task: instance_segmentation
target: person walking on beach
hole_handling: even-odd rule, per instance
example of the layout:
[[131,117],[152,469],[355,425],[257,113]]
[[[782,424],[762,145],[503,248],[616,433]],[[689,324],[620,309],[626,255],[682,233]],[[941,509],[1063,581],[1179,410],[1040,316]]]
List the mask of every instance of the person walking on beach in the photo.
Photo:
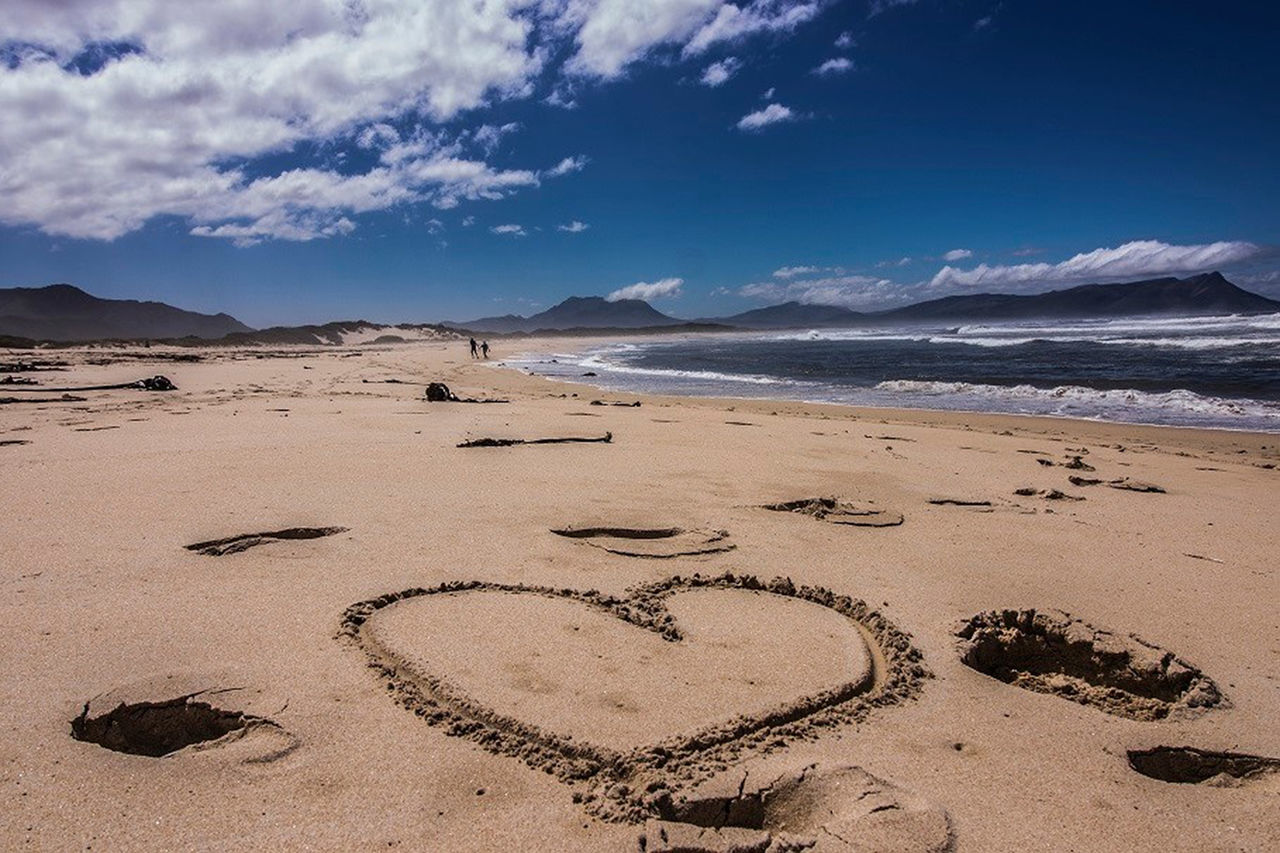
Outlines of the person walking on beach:
[[470,340],[470,354],[472,358],[478,358],[477,346],[477,342],[473,336]]
[[490,348],[488,342],[484,341],[481,345],[481,349],[483,354],[483,358],[487,360],[489,357],[489,352]]

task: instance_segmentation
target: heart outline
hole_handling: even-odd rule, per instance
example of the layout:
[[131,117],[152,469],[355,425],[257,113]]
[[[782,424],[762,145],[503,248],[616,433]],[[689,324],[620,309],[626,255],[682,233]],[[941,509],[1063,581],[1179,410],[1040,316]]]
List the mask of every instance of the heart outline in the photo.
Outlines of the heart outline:
[[[449,735],[466,739],[493,753],[516,757],[572,786],[585,785],[586,791],[574,790],[574,800],[602,819],[638,822],[662,810],[680,790],[687,790],[744,751],[770,751],[794,740],[813,737],[813,730],[861,720],[875,708],[900,704],[916,697],[931,674],[907,634],[862,601],[820,587],[798,586],[781,576],[765,583],[755,576],[726,573],[713,577],[677,575],[630,589],[624,598],[587,590],[473,580],[446,582],[430,588],[414,587],[358,602],[344,610],[339,634],[364,651],[368,667],[379,673],[394,701]],[[868,677],[796,699],[757,716],[742,715],[623,753],[547,731],[489,708],[439,676],[412,670],[361,630],[368,619],[384,607],[419,596],[494,591],[573,600],[677,643],[683,637],[664,600],[677,592],[709,588],[751,590],[799,599],[826,607],[849,619],[863,633],[874,662]]]

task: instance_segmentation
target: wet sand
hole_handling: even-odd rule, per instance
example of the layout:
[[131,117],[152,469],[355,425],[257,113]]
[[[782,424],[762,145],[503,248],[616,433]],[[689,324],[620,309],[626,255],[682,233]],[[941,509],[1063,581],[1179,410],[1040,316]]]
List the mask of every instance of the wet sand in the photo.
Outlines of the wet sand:
[[[0,361],[65,359],[65,370],[23,373],[49,388],[112,385],[164,373],[178,391],[104,390],[0,406],[2,646],[0,836],[7,848],[633,850],[690,849],[1006,849],[1259,850],[1280,845],[1279,776],[1270,764],[1215,753],[1280,759],[1280,582],[1277,578],[1280,437],[1008,416],[861,409],[782,402],[617,395],[472,362],[463,342],[333,350],[198,351],[201,361],[164,361],[164,349],[0,353]],[[429,381],[445,381],[460,398],[509,398],[493,405],[426,402]],[[458,447],[482,439],[603,438],[609,441]],[[0,397],[36,398],[16,385]]]

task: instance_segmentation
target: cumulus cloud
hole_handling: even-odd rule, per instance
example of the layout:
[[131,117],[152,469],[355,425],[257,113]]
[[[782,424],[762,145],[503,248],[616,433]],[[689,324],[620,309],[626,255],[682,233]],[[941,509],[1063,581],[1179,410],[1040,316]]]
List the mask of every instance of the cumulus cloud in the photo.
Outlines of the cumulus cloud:
[[917,290],[880,277],[854,274],[839,274],[822,277],[782,282],[774,281],[752,283],[739,287],[738,294],[745,297],[772,302],[797,301],[808,304],[835,305],[857,309],[876,309],[905,302]]
[[580,233],[588,229],[589,225],[580,221],[574,220],[567,224],[562,224],[557,226],[558,231],[570,233]]
[[966,249],[953,249],[943,254],[943,259],[949,262],[954,262],[972,257],[973,251]]
[[984,263],[967,271],[947,265],[934,276],[929,285],[933,290],[984,287],[1016,288],[1020,286],[1107,281],[1179,273],[1192,273],[1214,269],[1254,258],[1264,253],[1261,247],[1245,241],[1221,241],[1208,244],[1174,245],[1154,240],[1141,240],[1079,254],[1058,264],[1040,263],[990,266]]
[[674,298],[681,295],[681,290],[684,280],[677,277],[671,277],[652,282],[640,282],[615,290],[606,297],[609,302],[627,299],[634,299],[649,300],[661,298]]
[[422,202],[448,209],[468,200],[496,199],[582,169],[587,159],[572,155],[549,169],[498,167],[486,161],[518,127],[511,123],[466,127],[466,112],[503,101],[529,98],[549,84],[548,101],[570,106],[576,86],[612,77],[659,48],[674,47],[690,56],[755,33],[788,32],[816,15],[820,3],[761,0],[733,4],[718,0],[306,0],[269,4],[238,0],[191,4],[157,0],[7,0],[0,68],[0,225],[33,226],[51,235],[112,240],[163,216],[178,217],[197,236],[224,237],[244,245],[266,239],[308,240],[349,234],[362,213]]
[[728,81],[742,66],[742,62],[734,57],[730,56],[722,60],[712,63],[705,69],[701,78],[702,84],[711,87],[717,87]]
[[504,224],[491,227],[490,231],[495,234],[519,237],[524,237],[528,234],[520,224]]
[[762,109],[751,113],[745,116],[737,122],[737,126],[740,130],[749,131],[755,131],[772,124],[789,121],[795,118],[793,111],[788,107],[775,103],[771,103]]
[[[463,188],[467,159],[441,146],[421,146],[421,155],[390,165],[384,162],[362,175],[313,168],[253,179],[243,166],[259,156],[288,152],[307,142],[342,139],[374,149],[399,144],[393,120],[410,113],[440,122],[520,87],[541,68],[542,57],[525,49],[531,27],[510,5],[433,2],[357,6],[310,0],[264,6],[245,3],[174,4],[160,0],[82,0],[51,5],[37,0],[14,0],[6,7],[6,37],[42,48],[0,68],[0,196],[0,222],[36,226],[50,233],[112,240],[166,213],[193,220],[200,236],[225,235],[244,242],[262,238],[307,239],[349,232],[343,216],[414,199],[443,200],[493,195]],[[79,73],[72,63],[91,43],[130,44],[90,73]],[[484,185],[532,185],[525,172],[514,176],[475,162],[466,167]],[[440,174],[449,187],[437,196],[431,175]],[[435,37],[443,26],[457,35],[448,41]]]
[[838,57],[829,59],[813,69],[812,73],[819,76],[831,76],[846,73],[850,71],[854,68],[854,64],[852,60],[844,57]]
[[798,266],[785,266],[777,269],[772,273],[773,277],[781,279],[790,279],[802,276],[811,275],[823,272],[843,272],[840,268],[796,265]]

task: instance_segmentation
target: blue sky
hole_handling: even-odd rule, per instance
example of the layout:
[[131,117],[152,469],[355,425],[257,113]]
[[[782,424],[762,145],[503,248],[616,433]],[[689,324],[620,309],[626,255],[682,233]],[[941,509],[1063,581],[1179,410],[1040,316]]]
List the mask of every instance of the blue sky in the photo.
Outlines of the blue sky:
[[68,281],[104,297],[157,299],[201,311],[227,311],[254,326],[348,319],[427,321],[538,311],[570,295],[640,295],[679,317],[722,315],[792,298],[872,309],[957,292],[1020,292],[1219,268],[1247,288],[1280,297],[1280,59],[1274,47],[1280,10],[1258,2],[1034,2],[1030,0],[808,0],[515,0],[484,3],[299,0],[279,9],[246,0],[194,6],[149,0],[12,0],[0,37],[0,287]]

